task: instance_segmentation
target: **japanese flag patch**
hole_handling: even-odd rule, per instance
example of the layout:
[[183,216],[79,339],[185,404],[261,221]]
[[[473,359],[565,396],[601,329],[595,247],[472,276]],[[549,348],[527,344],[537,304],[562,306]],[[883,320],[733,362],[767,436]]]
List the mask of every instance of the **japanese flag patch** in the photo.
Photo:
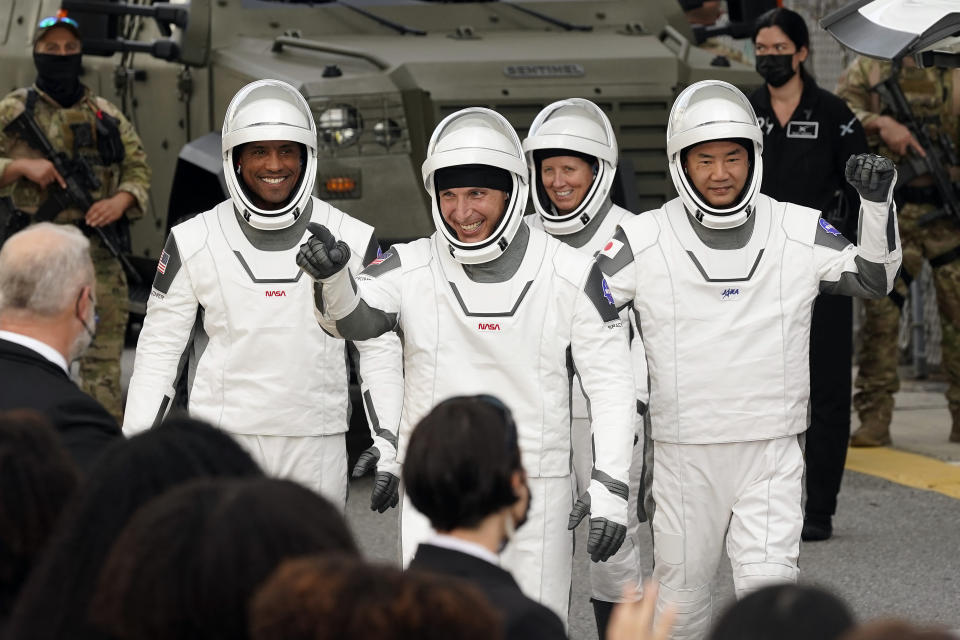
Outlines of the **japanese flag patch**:
[[599,255],[605,256],[610,259],[614,258],[624,246],[622,242],[616,239],[610,239],[599,253]]

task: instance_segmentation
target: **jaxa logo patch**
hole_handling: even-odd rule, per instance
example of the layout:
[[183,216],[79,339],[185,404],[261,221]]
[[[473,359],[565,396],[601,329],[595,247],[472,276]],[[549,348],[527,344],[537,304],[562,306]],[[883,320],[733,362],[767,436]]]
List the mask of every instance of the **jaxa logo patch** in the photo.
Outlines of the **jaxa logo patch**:
[[606,280],[604,277],[601,281],[602,292],[604,297],[610,305],[615,305],[615,302]]
[[827,221],[825,219],[821,218],[819,222],[820,227],[826,232],[834,236],[840,236],[841,232],[834,227]]
[[720,298],[722,302],[723,301],[740,300],[741,290],[739,287],[728,287],[722,291]]

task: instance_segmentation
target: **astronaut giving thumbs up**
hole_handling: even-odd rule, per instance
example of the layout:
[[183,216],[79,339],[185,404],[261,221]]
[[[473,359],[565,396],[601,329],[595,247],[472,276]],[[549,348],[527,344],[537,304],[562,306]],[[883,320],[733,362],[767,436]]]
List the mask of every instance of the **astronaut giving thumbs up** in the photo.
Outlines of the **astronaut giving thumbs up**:
[[[590,257],[521,222],[528,193],[528,172],[520,142],[510,124],[499,114],[484,108],[469,108],[450,115],[434,130],[423,167],[424,185],[430,196],[437,231],[428,238],[394,246],[357,276],[347,267],[349,250],[324,229],[312,226],[313,236],[302,246],[296,262],[314,279],[318,320],[330,334],[361,340],[395,330],[402,333],[404,346],[404,401],[395,460],[388,438],[377,441],[378,477],[373,506],[383,508],[393,501],[398,464],[413,426],[437,403],[455,395],[489,394],[502,398],[517,419],[521,453],[533,498],[527,523],[516,530],[502,554],[525,592],[566,618],[571,576],[572,534],[568,529],[568,515],[575,524],[589,512],[591,529],[588,550],[595,561],[607,560],[623,542],[627,519],[628,472],[634,432],[635,392],[627,340],[599,269]],[[589,488],[573,514],[570,461],[569,362],[579,374],[591,408],[594,467]],[[406,503],[401,515],[401,550],[406,562],[430,532],[427,520]]]

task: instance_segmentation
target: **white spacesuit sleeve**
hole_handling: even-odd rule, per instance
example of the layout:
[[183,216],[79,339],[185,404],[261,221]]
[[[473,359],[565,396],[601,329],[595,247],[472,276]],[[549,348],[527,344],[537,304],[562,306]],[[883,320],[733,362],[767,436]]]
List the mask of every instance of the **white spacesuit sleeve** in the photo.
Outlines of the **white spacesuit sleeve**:
[[161,255],[138,342],[133,373],[129,385],[122,432],[129,436],[157,425],[168,411],[174,394],[173,385],[184,361],[189,339],[195,322],[199,305],[188,271],[183,263],[175,235],[171,232]]
[[861,198],[858,246],[852,245],[835,229],[823,219],[819,220],[814,241],[814,252],[821,292],[833,294],[875,298],[887,295],[892,288],[902,257],[901,245],[896,217],[896,207],[892,200],[892,189],[889,202],[875,202]]
[[316,286],[321,287],[321,308],[315,309],[317,318],[324,330],[334,336],[354,340],[364,340],[379,336],[396,328],[399,320],[401,289],[401,264],[399,254],[392,248],[381,257],[375,260],[355,278],[351,268],[346,268]]
[[[596,517],[603,517],[625,525],[630,463],[635,429],[636,396],[629,344],[607,284],[597,265],[592,263],[575,302],[571,339],[571,354],[588,403],[594,454],[594,466],[591,478],[591,512]],[[593,491],[594,484],[602,485],[607,491]]]
[[[356,355],[357,378],[360,385],[364,409],[374,442],[380,453],[380,468],[399,476],[399,467],[396,463],[397,436],[403,399],[403,375],[402,348],[398,335],[392,331],[387,331],[377,337],[353,342]],[[359,253],[354,251],[350,263],[350,268],[359,270],[363,267]],[[379,258],[375,258],[376,266],[384,262]],[[361,275],[362,279],[369,276]]]
[[630,243],[623,229],[618,226],[613,237],[597,255],[596,261],[606,281],[609,292],[612,296],[624,322],[629,322],[632,337],[630,344],[636,387],[636,394],[639,412],[644,413],[649,402],[648,370],[645,353],[641,337],[642,329],[639,324],[639,320],[632,308],[632,303],[636,296],[637,281],[634,266],[634,254]]

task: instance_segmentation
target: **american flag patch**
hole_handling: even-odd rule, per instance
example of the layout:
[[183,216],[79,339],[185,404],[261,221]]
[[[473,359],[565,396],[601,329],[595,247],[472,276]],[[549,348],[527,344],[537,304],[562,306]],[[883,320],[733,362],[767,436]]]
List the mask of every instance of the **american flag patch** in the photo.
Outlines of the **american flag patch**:
[[158,273],[165,274],[165,271],[170,258],[170,253],[169,255],[166,251],[162,251],[158,264],[157,269]]

